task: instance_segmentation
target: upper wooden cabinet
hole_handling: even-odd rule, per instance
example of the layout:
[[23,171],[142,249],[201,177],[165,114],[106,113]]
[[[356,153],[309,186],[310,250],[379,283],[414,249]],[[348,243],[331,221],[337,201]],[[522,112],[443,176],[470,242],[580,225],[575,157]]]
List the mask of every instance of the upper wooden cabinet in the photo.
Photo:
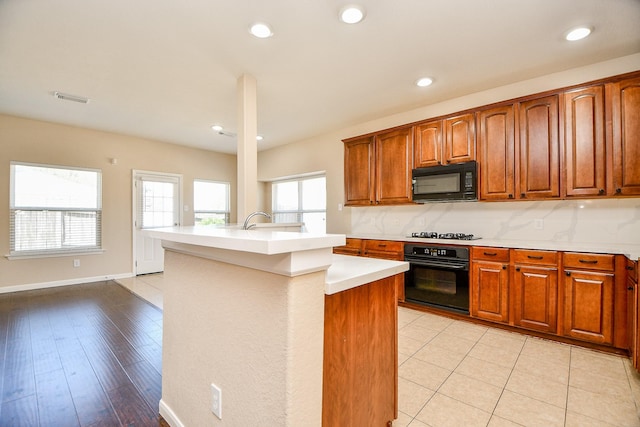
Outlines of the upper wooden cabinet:
[[519,197],[523,199],[541,199],[556,198],[560,196],[559,173],[560,175],[558,113],[558,96],[554,95],[519,103]]
[[412,203],[411,184],[413,157],[413,128],[407,128],[401,129],[376,135],[375,140],[375,162],[376,180],[375,203],[382,204]]
[[640,80],[640,76],[608,85],[612,122],[611,137],[613,170],[611,184],[612,194],[627,196],[640,195]]
[[559,129],[558,95],[553,95],[510,105],[500,106],[477,112],[478,130],[478,153],[480,173],[480,200],[540,199],[559,198],[560,192]]
[[352,140],[344,143],[344,157],[345,201],[345,205],[370,205],[374,199],[375,167],[375,161],[373,137],[365,137]]
[[515,176],[514,172],[515,164],[515,117],[513,104],[482,111],[477,113],[478,128],[478,158],[480,193],[480,200],[492,200],[513,199],[515,194]]
[[565,191],[567,197],[585,197],[606,195],[606,162],[604,114],[604,89],[603,84],[591,87],[570,91],[564,93],[564,155]]
[[431,121],[419,124],[414,127],[414,167],[424,167],[475,160],[475,122],[473,113],[469,113],[438,120]]
[[345,204],[349,206],[359,206],[379,204],[394,204],[411,203],[411,186],[413,129],[409,127],[366,137],[345,141],[344,146]]

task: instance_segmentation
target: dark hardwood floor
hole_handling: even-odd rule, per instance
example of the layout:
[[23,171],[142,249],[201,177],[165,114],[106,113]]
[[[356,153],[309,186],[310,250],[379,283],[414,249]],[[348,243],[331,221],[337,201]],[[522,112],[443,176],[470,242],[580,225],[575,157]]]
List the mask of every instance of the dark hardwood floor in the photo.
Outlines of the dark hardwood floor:
[[82,426],[158,426],[162,422],[157,410],[161,394],[161,377],[162,311],[136,296],[113,281],[106,281],[39,290],[0,294],[0,426],[59,426],[63,427]]

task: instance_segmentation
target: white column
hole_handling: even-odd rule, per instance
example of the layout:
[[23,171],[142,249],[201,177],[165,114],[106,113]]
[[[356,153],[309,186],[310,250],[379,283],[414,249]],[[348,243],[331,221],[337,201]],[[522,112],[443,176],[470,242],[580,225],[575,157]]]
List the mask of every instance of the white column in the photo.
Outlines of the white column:
[[243,74],[237,81],[238,111],[237,158],[237,222],[242,223],[248,214],[257,210],[258,201],[257,192],[258,185],[257,180],[257,84],[255,78],[250,75]]

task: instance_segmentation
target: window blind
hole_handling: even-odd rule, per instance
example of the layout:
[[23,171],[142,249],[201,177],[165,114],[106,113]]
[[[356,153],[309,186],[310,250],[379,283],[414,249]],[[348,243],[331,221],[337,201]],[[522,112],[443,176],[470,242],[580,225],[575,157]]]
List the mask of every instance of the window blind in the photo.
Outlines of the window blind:
[[102,218],[101,203],[101,170],[12,162],[10,166],[10,255],[46,255],[55,253],[101,250],[101,222]]

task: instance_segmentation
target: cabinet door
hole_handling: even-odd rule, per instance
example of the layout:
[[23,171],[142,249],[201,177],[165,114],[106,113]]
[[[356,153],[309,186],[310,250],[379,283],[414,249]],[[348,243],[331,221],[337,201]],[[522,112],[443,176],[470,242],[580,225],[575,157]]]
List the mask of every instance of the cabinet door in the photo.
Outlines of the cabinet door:
[[494,262],[480,261],[476,261],[472,263],[472,271],[471,294],[472,298],[471,309],[471,315],[475,317],[497,322],[508,323],[508,264]]
[[613,151],[613,193],[621,195],[640,195],[640,78],[626,80],[612,85],[611,97],[612,101],[612,127],[613,133],[612,137]]
[[414,167],[428,167],[442,164],[442,121],[438,120],[414,126]]
[[638,286],[632,277],[627,277],[627,310],[628,346],[633,366],[636,370],[640,369],[640,355],[639,353],[640,339],[638,327],[638,318],[640,314],[638,311]]
[[382,204],[389,204],[410,203],[412,198],[411,191],[411,176],[413,164],[412,156],[413,148],[413,128],[406,128],[377,135],[375,139],[376,173],[376,202]]
[[345,186],[345,205],[369,205],[373,203],[374,199],[374,188],[375,184],[374,179],[374,147],[372,137],[366,137],[344,143],[344,164]]
[[444,120],[444,132],[445,136],[444,145],[444,159],[445,163],[457,163],[475,160],[475,122],[473,113],[452,117]]
[[582,271],[566,271],[565,281],[564,324],[564,335],[579,339],[601,344],[612,344],[613,338],[613,312],[614,274],[606,273]]
[[519,103],[519,131],[520,135],[519,174],[520,198],[535,199],[560,197],[559,174],[558,109],[558,97],[555,95]]
[[514,144],[515,125],[514,118],[514,107],[510,105],[479,112],[477,116],[479,129],[478,140],[478,155],[480,174],[480,200],[491,200],[514,199],[514,188],[515,183],[514,168],[515,163]]
[[602,196],[606,194],[605,172],[606,168],[604,116],[604,94],[603,85],[569,92],[564,94],[565,111],[564,116],[565,180],[566,193],[567,197]]
[[524,265],[515,267],[514,280],[512,284],[513,298],[514,325],[533,330],[552,333],[557,333],[557,298],[558,272],[557,268]]

